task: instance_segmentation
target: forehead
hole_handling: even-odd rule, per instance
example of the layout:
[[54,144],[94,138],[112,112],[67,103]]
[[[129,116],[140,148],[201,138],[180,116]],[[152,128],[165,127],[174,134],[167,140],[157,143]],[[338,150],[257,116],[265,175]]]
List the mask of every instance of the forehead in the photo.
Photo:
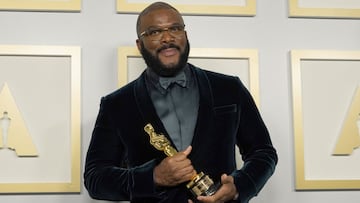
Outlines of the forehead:
[[177,23],[178,24],[183,24],[183,20],[180,14],[174,10],[172,9],[168,9],[164,8],[166,9],[157,9],[149,12],[142,16],[140,24],[140,29],[145,29],[152,26],[156,26],[159,27],[173,24]]

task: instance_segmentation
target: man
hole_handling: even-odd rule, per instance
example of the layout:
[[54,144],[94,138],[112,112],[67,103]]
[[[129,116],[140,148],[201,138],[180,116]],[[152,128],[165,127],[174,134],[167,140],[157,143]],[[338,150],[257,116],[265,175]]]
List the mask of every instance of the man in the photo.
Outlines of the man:
[[[198,201],[206,203],[215,202],[247,202],[259,192],[273,172],[277,163],[277,154],[273,147],[267,130],[249,93],[237,77],[229,76],[203,70],[188,63],[189,45],[183,19],[179,12],[169,4],[158,2],[152,4],[139,14],[137,25],[137,45],[147,65],[147,69],[134,81],[103,98],[87,155],[84,175],[85,185],[91,197],[106,200],[128,200],[134,203],[153,203],[157,202],[182,203]],[[221,186],[214,195],[193,197],[185,185],[201,170],[216,182],[220,182]],[[161,133],[170,141],[171,147],[178,151],[172,156],[167,156],[149,143],[149,136],[143,129],[149,122],[153,127],[152,133]],[[239,146],[244,164],[241,169],[236,169],[235,146]]]

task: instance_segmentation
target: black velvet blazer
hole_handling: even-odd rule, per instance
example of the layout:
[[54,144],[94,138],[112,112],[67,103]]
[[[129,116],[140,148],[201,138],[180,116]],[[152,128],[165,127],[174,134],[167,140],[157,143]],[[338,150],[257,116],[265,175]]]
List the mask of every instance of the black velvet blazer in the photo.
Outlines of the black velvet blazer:
[[[166,155],[162,152],[155,149],[149,142],[149,137],[143,129],[147,123],[152,123],[156,132],[161,133],[171,140],[155,110],[145,84],[145,74],[143,73],[139,78],[116,91],[102,98],[99,112],[86,158],[84,177],[85,185],[91,197],[97,199],[124,201],[128,200],[134,203],[147,202],[186,203],[190,195],[186,188],[185,183],[175,187],[167,187],[159,188],[154,186],[153,177],[153,169]],[[206,173],[215,181],[219,181],[221,174],[232,174],[239,194],[238,202],[247,202],[259,192],[273,172],[277,163],[277,154],[273,147],[266,127],[250,94],[237,77],[229,76],[200,69],[190,64],[192,70],[198,83],[200,95],[200,100],[196,127],[192,142],[193,150],[189,156],[196,170]],[[241,169],[236,169],[235,152],[236,145],[239,147],[244,164]]]

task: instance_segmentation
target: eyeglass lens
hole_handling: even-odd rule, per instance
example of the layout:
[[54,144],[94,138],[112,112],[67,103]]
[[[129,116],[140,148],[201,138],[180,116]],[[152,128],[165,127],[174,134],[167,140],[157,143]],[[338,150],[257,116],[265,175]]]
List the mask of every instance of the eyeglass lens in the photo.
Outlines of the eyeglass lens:
[[153,28],[146,31],[145,31],[143,35],[149,37],[150,40],[154,41],[158,41],[162,39],[165,31],[167,31],[169,35],[176,38],[180,38],[183,36],[184,30],[184,26],[176,25],[177,26],[173,26],[165,28]]

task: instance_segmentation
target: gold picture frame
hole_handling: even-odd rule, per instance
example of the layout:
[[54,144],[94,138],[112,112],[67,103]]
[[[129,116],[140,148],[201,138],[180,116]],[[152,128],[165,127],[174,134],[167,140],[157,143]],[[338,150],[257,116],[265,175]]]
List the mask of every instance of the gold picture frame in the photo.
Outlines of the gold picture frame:
[[31,11],[58,11],[75,12],[79,12],[81,9],[81,0],[60,0],[56,1],[46,0],[0,0],[0,10],[10,10]]
[[[206,64],[204,66],[212,71],[221,72],[225,74],[229,74],[238,76],[249,90],[258,106],[260,102],[259,89],[259,74],[258,51],[254,49],[206,48],[191,48],[189,56],[189,62],[195,65],[202,64],[203,60]],[[118,47],[118,86],[120,87],[139,76],[146,66],[137,48],[135,47]],[[222,70],[216,69],[217,64],[224,64]],[[134,64],[131,59],[136,59]],[[211,66],[207,64],[211,62]],[[229,65],[223,63],[227,63],[228,61]]]
[[[205,2],[201,4],[199,1],[196,1],[196,4],[192,4],[176,3],[174,5],[182,14],[187,15],[205,15],[234,16],[256,16],[256,0],[243,0],[245,5],[227,5],[226,2],[221,2],[221,4],[211,4],[205,0]],[[142,3],[132,3],[127,0],[117,0],[117,5],[116,5],[118,13],[138,13],[142,11],[146,6],[150,4],[145,1]]]
[[[296,17],[317,18],[360,18],[360,7],[356,7],[356,8],[349,6],[343,8],[327,7],[328,8],[323,7],[319,7],[315,4],[312,4],[315,6],[311,7],[302,7],[299,5],[301,0],[289,0],[289,16],[292,17]],[[313,0],[312,3],[314,2]]]
[[[293,114],[295,157],[295,190],[356,190],[360,189],[360,178],[359,173],[360,163],[358,159],[360,155],[359,149],[355,147],[349,146],[353,151],[343,154],[334,154],[335,149],[338,144],[343,130],[348,130],[351,125],[355,126],[357,115],[360,111],[360,87],[359,89],[360,80],[358,76],[360,75],[360,51],[313,50],[293,50],[290,52],[291,58]],[[353,143],[348,136],[346,144]],[[358,136],[355,135],[358,145],[360,145]]]
[[[13,100],[21,113],[34,142],[37,147],[38,155],[34,157],[17,157],[12,149],[0,148],[0,156],[3,161],[0,178],[0,193],[79,193],[81,188],[80,165],[81,156],[80,152],[81,146],[80,118],[81,76],[81,47],[69,46],[43,46],[21,45],[0,45],[0,68],[2,73],[0,77],[0,99],[8,101],[10,96],[4,96],[4,83],[8,84]],[[0,111],[6,110],[6,103],[1,103]]]

